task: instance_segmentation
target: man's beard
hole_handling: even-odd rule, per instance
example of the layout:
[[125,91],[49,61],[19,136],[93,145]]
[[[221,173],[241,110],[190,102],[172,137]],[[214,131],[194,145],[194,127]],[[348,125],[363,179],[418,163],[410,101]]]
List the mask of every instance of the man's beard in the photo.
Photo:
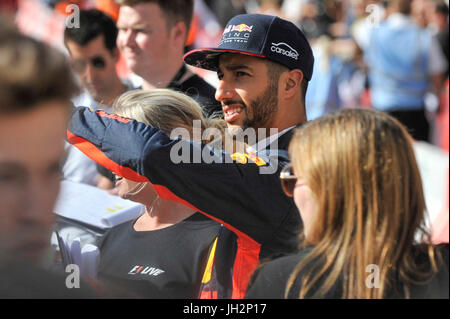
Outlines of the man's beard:
[[[271,127],[268,127],[271,123],[273,119],[273,115],[277,113],[278,107],[278,83],[275,81],[270,81],[270,82],[264,93],[253,101],[250,104],[252,112],[252,119],[249,119],[247,111],[247,116],[244,120],[242,125],[242,129],[252,128],[256,130],[259,128],[269,129]],[[248,110],[247,106],[245,110]]]

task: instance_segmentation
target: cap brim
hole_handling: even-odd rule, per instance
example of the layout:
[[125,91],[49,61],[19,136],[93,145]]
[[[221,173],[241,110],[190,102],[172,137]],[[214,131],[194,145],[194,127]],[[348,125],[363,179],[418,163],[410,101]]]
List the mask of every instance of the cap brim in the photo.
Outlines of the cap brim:
[[217,71],[218,67],[218,59],[221,54],[226,53],[234,53],[248,55],[263,58],[266,56],[249,52],[242,51],[229,49],[209,48],[205,48],[203,49],[196,49],[189,52],[184,55],[183,60],[188,64],[196,67],[205,69],[213,71]]

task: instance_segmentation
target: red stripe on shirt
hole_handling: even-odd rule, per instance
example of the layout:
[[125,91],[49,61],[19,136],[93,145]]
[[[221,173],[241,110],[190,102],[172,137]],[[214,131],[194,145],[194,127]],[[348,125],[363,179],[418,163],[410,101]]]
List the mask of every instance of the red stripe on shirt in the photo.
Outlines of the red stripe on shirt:
[[94,145],[90,142],[80,137],[74,135],[67,129],[67,137],[69,142],[75,146],[82,152],[90,158],[99,164],[103,166],[109,170],[123,177],[136,182],[148,182],[148,179],[146,177],[139,174],[133,170],[127,167],[122,166],[118,164],[110,159],[100,150]]
[[[261,245],[246,234],[217,218],[207,213],[200,210],[186,201],[182,199],[173,193],[165,186],[152,184],[159,196],[164,199],[177,202],[189,207],[197,211],[222,224],[237,235],[237,251],[233,268],[233,288],[232,299],[242,299],[245,295],[246,290],[251,276],[253,272],[259,264],[259,256]],[[93,144],[82,138],[74,135],[67,129],[68,141],[93,160],[98,163],[117,174],[123,177],[136,182],[151,182],[146,177],[139,174],[133,170],[127,167],[123,167],[110,159],[100,150]]]

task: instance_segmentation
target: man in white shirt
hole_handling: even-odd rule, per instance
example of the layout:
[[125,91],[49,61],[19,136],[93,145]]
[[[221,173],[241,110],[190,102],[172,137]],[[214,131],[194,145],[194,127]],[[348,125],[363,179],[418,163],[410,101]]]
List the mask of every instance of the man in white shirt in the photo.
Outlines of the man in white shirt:
[[[66,27],[64,34],[64,43],[69,52],[72,68],[79,77],[84,89],[83,93],[72,101],[75,106],[88,106],[94,109],[104,109],[111,112],[110,107],[116,98],[126,91],[132,89],[132,82],[119,78],[116,67],[120,54],[116,44],[118,30],[112,18],[98,10],[80,10],[80,24],[79,28]],[[75,148],[66,143],[66,153],[67,158],[63,166],[63,178],[108,189],[113,187],[113,183],[98,172],[96,164]]]

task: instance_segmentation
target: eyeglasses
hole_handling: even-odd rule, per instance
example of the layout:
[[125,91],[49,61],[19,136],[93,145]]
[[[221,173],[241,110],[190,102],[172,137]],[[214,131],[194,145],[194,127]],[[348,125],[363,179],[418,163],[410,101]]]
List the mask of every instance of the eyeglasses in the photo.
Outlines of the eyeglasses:
[[[84,73],[87,67],[87,61],[82,59],[74,59],[71,61],[71,65],[75,72],[80,73]],[[100,56],[95,56],[89,59],[88,58],[89,63],[96,69],[99,70],[103,70],[106,66],[106,62],[104,58]]]
[[297,182],[297,177],[294,175],[293,168],[292,164],[287,164],[282,170],[280,174],[280,177],[281,183],[283,190],[288,197],[293,197],[294,190]]

